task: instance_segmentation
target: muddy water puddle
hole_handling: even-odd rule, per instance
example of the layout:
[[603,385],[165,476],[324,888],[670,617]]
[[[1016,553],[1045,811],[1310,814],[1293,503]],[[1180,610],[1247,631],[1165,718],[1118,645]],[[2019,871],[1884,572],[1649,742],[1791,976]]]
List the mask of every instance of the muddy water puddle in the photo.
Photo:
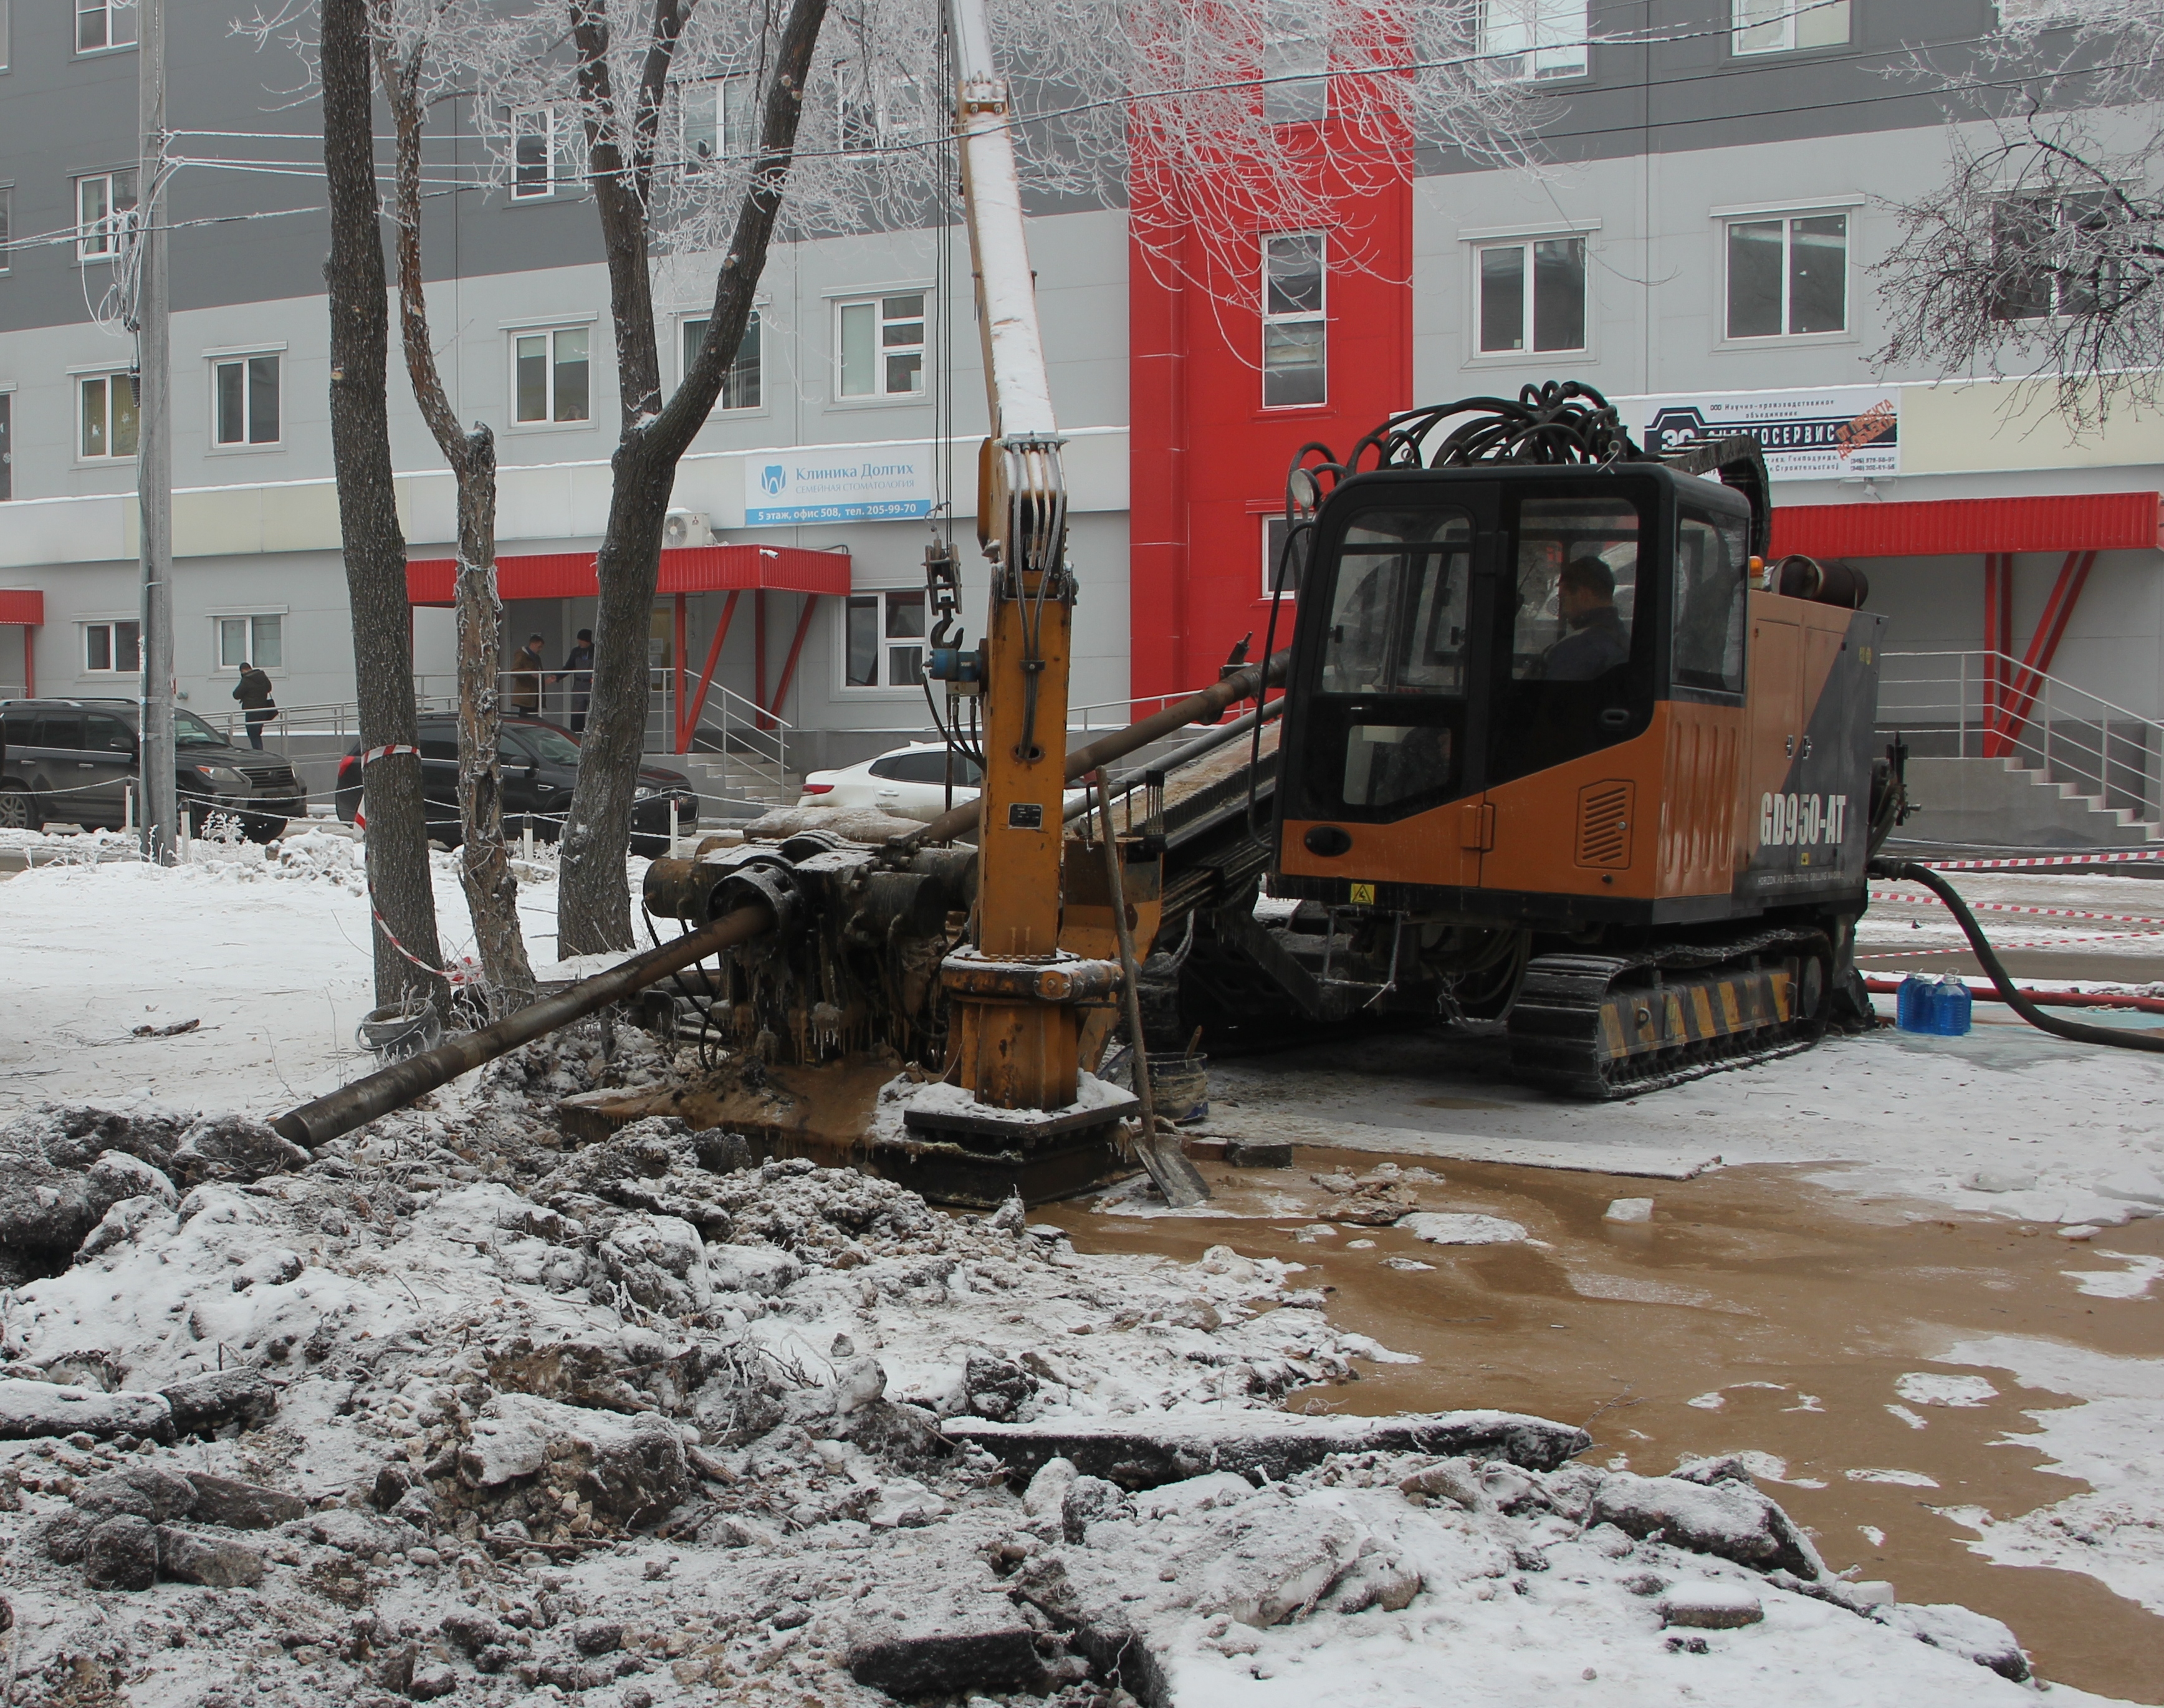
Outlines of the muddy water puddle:
[[[1237,1171],[1205,1162],[1217,1216],[1104,1214],[1086,1201],[1040,1210],[1086,1251],[1160,1253],[1187,1262],[1214,1244],[1305,1265],[1301,1283],[1324,1290],[1331,1322],[1420,1359],[1418,1364],[1360,1364],[1361,1381],[1293,1395],[1288,1406],[1360,1414],[1494,1406],[1583,1423],[1595,1443],[1585,1462],[1658,1475],[1687,1458],[1747,1451],[1763,1488],[1811,1531],[1829,1568],[1890,1581],[1904,1602],[1958,1602],[2007,1621],[2046,1679],[2143,1703],[2164,1703],[2164,1620],[2080,1573],[1996,1565],[1963,1545],[1972,1534],[1941,1509],[1983,1508],[2003,1520],[2063,1500],[2088,1485],[2040,1469],[2044,1455],[2005,1438],[2035,1430],[2027,1414],[2082,1402],[2021,1385],[2006,1370],[1930,1363],[1954,1342],[1999,1334],[2059,1341],[2125,1358],[2164,1353],[2164,1298],[2086,1295],[2064,1272],[2119,1270],[2104,1252],[2164,1255],[2164,1218],[2135,1222],[2080,1245],[2034,1224],[1935,1214],[1912,1201],[1857,1201],[1812,1185],[1793,1167],[1740,1167],[1680,1182],[1397,1158],[1424,1210],[1475,1212],[1520,1223],[1527,1243],[1438,1247],[1400,1229],[1331,1221],[1332,1196],[1312,1176],[1368,1174],[1384,1158],[1302,1146],[1291,1170]],[[1605,1221],[1612,1200],[1652,1197],[1650,1223]],[[1946,1404],[1915,1375],[1983,1377]]]

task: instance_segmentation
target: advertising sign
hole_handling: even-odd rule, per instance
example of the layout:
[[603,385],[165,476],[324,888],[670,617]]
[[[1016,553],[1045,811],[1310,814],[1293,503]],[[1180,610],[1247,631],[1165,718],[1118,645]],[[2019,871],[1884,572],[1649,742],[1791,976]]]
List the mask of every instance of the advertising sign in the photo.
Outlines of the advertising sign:
[[932,512],[934,489],[932,449],[928,445],[883,445],[854,448],[827,448],[814,451],[788,450],[748,455],[743,464],[745,522],[748,527],[926,518]]
[[1655,454],[1674,450],[1701,439],[1742,434],[1758,439],[1772,477],[1778,480],[1825,479],[1899,473],[1899,389],[1891,386],[1831,386],[1812,391],[1719,392],[1668,395],[1618,400],[1626,423],[1634,425],[1641,445]]

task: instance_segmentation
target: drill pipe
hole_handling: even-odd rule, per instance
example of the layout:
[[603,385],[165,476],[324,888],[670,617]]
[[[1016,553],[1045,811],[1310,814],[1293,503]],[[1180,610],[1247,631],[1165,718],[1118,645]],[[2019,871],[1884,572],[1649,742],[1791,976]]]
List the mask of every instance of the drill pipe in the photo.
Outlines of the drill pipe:
[[614,1002],[710,955],[759,936],[773,927],[773,913],[764,906],[753,903],[552,996],[532,1003],[481,1030],[460,1034],[433,1048],[389,1065],[278,1117],[271,1125],[281,1136],[313,1150],[523,1044]]
[[[1265,662],[1259,661],[1230,674],[1212,686],[1163,708],[1158,712],[1068,754],[1064,775],[1069,782],[1192,723],[1212,721],[1229,707],[1284,683],[1291,652],[1286,648]],[[981,817],[981,797],[977,801],[955,807],[900,841],[904,848],[948,840],[976,828]]]

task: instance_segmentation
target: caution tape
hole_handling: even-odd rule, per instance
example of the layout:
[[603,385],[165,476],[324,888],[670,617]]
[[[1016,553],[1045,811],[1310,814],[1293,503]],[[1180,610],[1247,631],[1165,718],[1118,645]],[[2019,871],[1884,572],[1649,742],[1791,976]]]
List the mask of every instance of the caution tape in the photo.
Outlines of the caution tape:
[[1932,870],[1975,870],[2030,869],[2128,863],[2154,863],[2164,861],[2164,850],[2099,852],[2095,854],[1967,859],[1939,859],[1917,862]]
[[400,744],[387,744],[368,749],[359,755],[360,765],[363,767],[378,759],[404,754],[419,757],[421,751],[417,745]]
[[[2146,931],[2054,938],[2040,942],[1995,943],[1992,947],[2001,952],[2047,952],[2075,944],[2101,943],[2124,943],[2164,937],[2164,931]],[[1920,958],[1925,956],[1973,954],[1973,949],[1967,944],[1951,948],[1856,951],[1854,957],[1857,960],[1885,959]]]
[[[1965,899],[1971,910],[2159,926],[2164,928],[2164,917],[2128,915],[2012,903],[1985,901]],[[1928,894],[1915,895],[1872,890],[1871,900],[1945,907],[1940,897]]]

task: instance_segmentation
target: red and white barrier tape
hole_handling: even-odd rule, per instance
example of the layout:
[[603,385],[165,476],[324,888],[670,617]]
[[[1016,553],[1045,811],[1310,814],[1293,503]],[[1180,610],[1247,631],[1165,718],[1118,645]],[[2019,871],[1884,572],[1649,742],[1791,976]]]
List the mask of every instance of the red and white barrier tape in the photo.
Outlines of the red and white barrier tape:
[[[2001,902],[1991,902],[1964,898],[1971,910],[2151,925],[2164,927],[2164,917],[2128,915]],[[1911,894],[1874,890],[1870,892],[1871,900],[1944,907],[1939,897],[1930,894]]]
[[378,759],[403,754],[419,756],[421,750],[415,744],[390,744],[368,749],[359,756],[360,763],[363,767]]
[[2028,869],[2129,863],[2154,863],[2164,861],[2164,850],[2106,852],[2094,854],[1993,859],[1925,860],[1917,863],[1934,870],[1972,870]]
[[[1993,947],[2001,952],[2047,952],[2073,944],[2103,943],[2125,943],[2164,937],[2164,931],[2146,931],[2063,938],[2037,942],[1997,943]],[[1956,947],[1909,949],[1857,950],[1854,957],[1857,960],[1912,958],[1936,955],[1973,954],[1973,949],[1965,944]]]

